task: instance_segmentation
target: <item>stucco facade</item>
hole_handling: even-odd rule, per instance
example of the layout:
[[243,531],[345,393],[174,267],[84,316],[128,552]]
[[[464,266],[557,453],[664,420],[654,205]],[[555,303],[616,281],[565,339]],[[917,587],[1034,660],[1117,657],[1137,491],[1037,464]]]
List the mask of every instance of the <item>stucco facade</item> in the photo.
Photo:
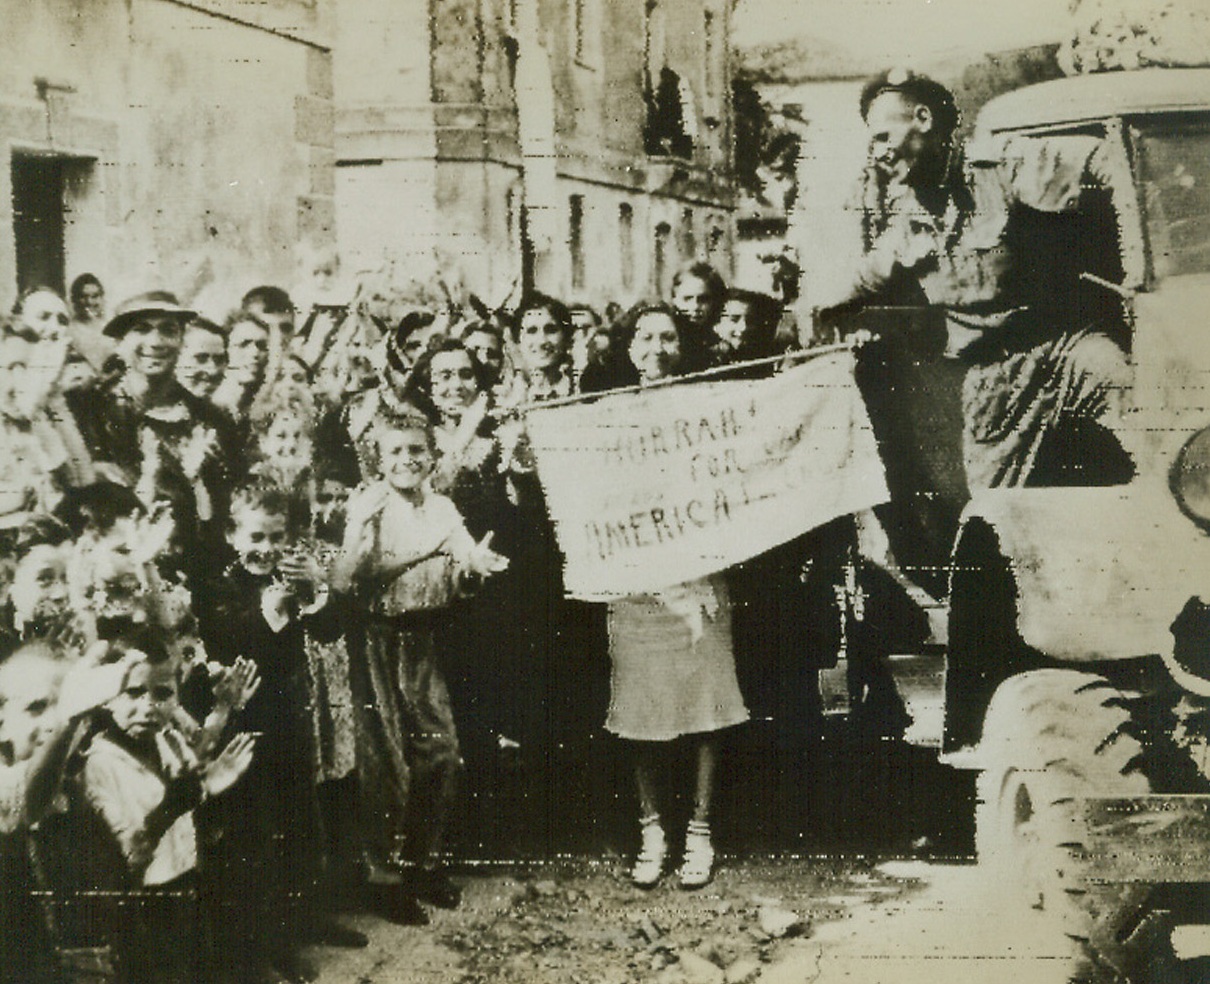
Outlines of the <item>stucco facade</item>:
[[[386,260],[417,276],[438,274],[491,300],[501,300],[523,273],[523,229],[533,245],[529,268],[536,287],[570,300],[627,302],[663,291],[675,267],[688,258],[709,257],[727,272],[731,253],[729,0],[335,0],[336,190],[341,256],[349,270],[377,268]],[[675,101],[672,141],[650,132],[651,102],[662,83],[665,104]]]
[[175,290],[188,300],[209,294],[230,300],[255,282],[294,280],[303,249],[331,250],[335,235],[331,60],[322,8],[311,0],[177,2],[163,0],[2,0],[5,30],[0,41],[0,136],[9,152],[9,166],[0,170],[0,277],[9,296],[26,283],[49,281],[60,288],[83,270],[99,274],[112,299],[154,286]]

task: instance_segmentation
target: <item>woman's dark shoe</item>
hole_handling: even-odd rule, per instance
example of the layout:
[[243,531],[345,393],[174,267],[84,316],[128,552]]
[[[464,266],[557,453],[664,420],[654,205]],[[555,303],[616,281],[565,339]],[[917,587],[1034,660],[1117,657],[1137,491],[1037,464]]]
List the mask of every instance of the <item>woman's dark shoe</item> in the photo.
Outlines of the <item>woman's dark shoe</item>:
[[289,984],[289,979],[276,969],[266,959],[246,966],[234,967],[225,966],[216,970],[214,980],[219,984]]
[[292,951],[274,957],[272,961],[273,967],[287,980],[295,984],[306,984],[315,980],[318,976],[318,968],[309,960],[296,951]]
[[404,926],[424,926],[429,924],[429,917],[412,892],[400,885],[376,886],[373,895],[373,909],[381,916],[394,924]]
[[332,947],[353,949],[366,948],[370,941],[367,935],[357,930],[342,924],[333,919],[329,918],[320,920],[313,928],[309,935],[311,940],[320,945]]
[[446,909],[456,909],[461,901],[461,889],[439,870],[417,869],[414,873],[414,893],[418,899],[436,907]]

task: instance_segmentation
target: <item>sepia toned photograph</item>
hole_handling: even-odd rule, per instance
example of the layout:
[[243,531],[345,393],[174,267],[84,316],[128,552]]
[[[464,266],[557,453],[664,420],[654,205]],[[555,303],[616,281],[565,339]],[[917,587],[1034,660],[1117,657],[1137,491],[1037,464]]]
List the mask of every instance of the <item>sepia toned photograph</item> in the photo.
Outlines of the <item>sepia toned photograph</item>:
[[0,172],[0,984],[1210,984],[1210,6],[1202,0],[196,0],[0,0],[0,134],[9,155]]

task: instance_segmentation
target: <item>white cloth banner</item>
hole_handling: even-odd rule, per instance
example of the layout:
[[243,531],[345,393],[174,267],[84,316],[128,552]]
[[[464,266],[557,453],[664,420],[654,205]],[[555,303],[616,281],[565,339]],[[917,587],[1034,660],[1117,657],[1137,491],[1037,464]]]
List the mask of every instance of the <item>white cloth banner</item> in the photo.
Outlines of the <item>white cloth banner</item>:
[[889,499],[884,472],[864,405],[854,379],[851,351],[822,354],[773,377],[754,380],[701,381],[609,395],[588,403],[527,410],[527,430],[565,561],[565,592],[573,598],[600,599],[649,592],[709,574],[752,557],[839,516],[869,508]]

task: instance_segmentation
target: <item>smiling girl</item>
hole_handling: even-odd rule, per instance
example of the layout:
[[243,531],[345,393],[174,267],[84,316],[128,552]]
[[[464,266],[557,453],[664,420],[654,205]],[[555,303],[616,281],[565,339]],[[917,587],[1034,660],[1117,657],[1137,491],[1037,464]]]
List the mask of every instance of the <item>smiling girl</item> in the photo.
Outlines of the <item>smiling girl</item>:
[[[697,888],[711,880],[714,858],[710,823],[717,765],[719,731],[749,719],[736,678],[731,635],[730,605],[724,579],[717,575],[612,602],[609,607],[609,650],[611,662],[611,698],[604,729],[632,743],[640,811],[641,848],[631,874],[637,886],[650,889],[660,879],[668,851],[656,782],[660,765],[668,760],[673,741],[687,745],[694,762],[694,807],[686,834],[679,880],[683,888]],[[662,305],[643,305],[630,312],[625,322],[630,335],[626,348],[633,378],[641,385],[652,385],[685,369],[686,336],[672,310]]]

